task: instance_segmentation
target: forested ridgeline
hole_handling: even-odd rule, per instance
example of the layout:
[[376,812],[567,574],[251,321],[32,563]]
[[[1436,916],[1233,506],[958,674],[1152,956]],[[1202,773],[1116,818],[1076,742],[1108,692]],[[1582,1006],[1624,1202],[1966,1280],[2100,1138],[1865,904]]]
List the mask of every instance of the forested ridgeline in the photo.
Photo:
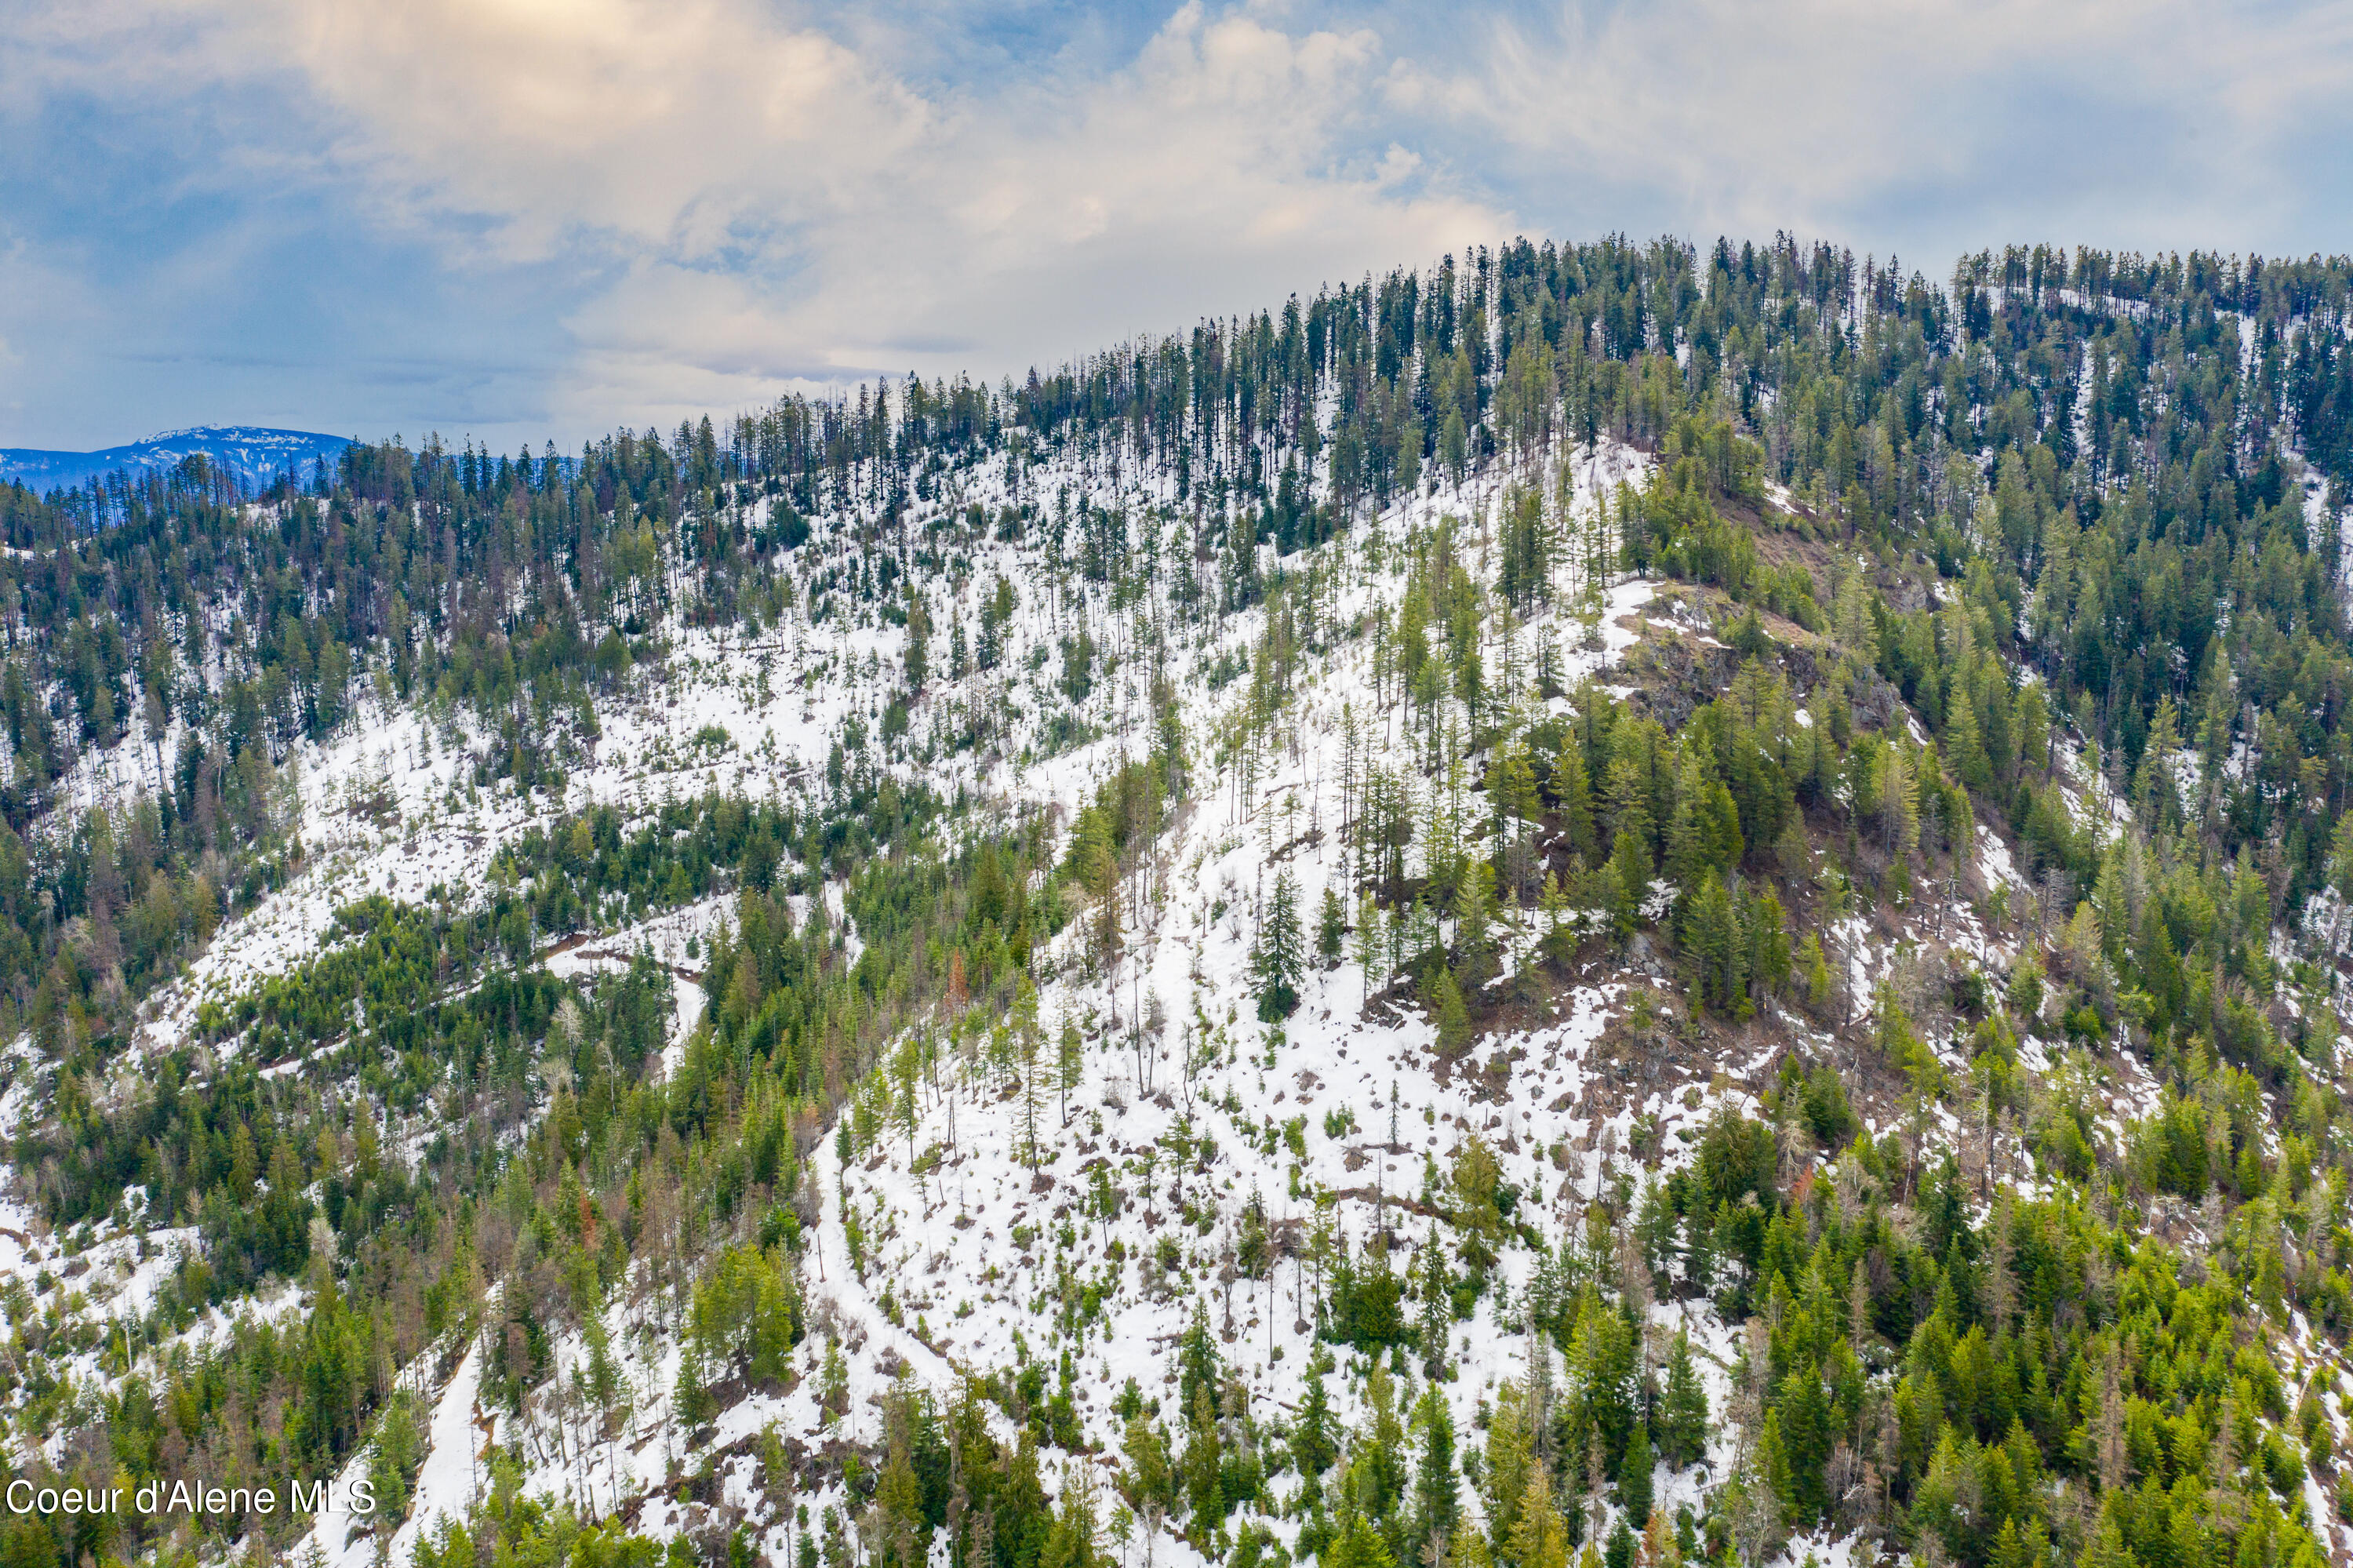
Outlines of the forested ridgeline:
[[[371,686],[386,702],[427,697],[477,715],[481,778],[555,776],[596,732],[595,700],[638,661],[661,657],[665,625],[774,621],[795,589],[903,618],[905,577],[955,547],[941,524],[1016,538],[1039,531],[1096,576],[1134,570],[1125,506],[1023,489],[1022,475],[1057,453],[1109,481],[1149,471],[1204,550],[1307,545],[1430,477],[1459,478],[1603,435],[1655,446],[1688,419],[1745,436],[1764,453],[1759,480],[1790,487],[1844,532],[1889,550],[1926,549],[1982,604],[2027,609],[2028,656],[2064,694],[2064,714],[2136,768],[2164,702],[2211,758],[2253,742],[2272,789],[2235,795],[2247,837],[2264,838],[2280,791],[2342,800],[2333,661],[2337,536],[2307,525],[2288,476],[2298,456],[2339,487],[2353,469],[2353,352],[2347,344],[2348,264],[2014,249],[1965,260],[1949,289],[1782,237],[1770,246],[1514,245],[1097,355],[1017,385],[882,383],[832,402],[795,398],[726,424],[617,434],[569,456],[385,442],[248,503],[201,467],[44,497],[0,490],[0,632],[10,761],[0,801],[0,957],[21,1019],[43,981],[86,1034],[118,1027],[121,1008],[300,853],[270,777],[297,739],[329,733]],[[148,806],[31,832],[74,760],[137,735]],[[814,582],[777,571],[817,517],[838,519],[858,548]],[[983,459],[1007,461],[998,507],[950,519],[946,499]],[[1992,655],[2020,652],[2015,613],[1992,615]],[[1195,613],[1219,616],[1249,594],[1203,595]]]
[[[615,1440],[624,1392],[603,1308],[657,1281],[691,1327],[676,1402],[691,1417],[719,1384],[775,1382],[801,1335],[802,1160],[837,1110],[846,1155],[878,1154],[951,1084],[1034,1103],[1069,1068],[1037,1028],[1038,954],[1082,913],[1080,966],[1112,964],[1167,880],[1148,850],[1187,796],[1250,785],[1300,711],[1306,663],[1345,648],[1370,661],[1338,793],[1346,886],[1303,908],[1283,873],[1255,913],[1259,1016],[1279,1030],[1314,963],[1359,962],[1368,991],[1427,1008],[1446,1056],[1584,962],[1655,942],[1711,1029],[1780,1016],[1844,1040],[1900,1084],[1911,1138],[1862,1136],[1834,1072],[1783,1081],[1758,1122],[1722,1118],[1690,1171],[1597,1201],[1582,1234],[1525,1229],[1473,1160],[1414,1260],[1325,1250],[1310,1308],[1369,1416],[1362,1434],[1330,1427],[1316,1365],[1293,1419],[1257,1425],[1198,1338],[1174,1409],[1129,1407],[1122,1506],[1222,1553],[1558,1567],[1580,1540],[1626,1563],[1766,1548],[1818,1521],[1969,1563],[2303,1562],[2302,1477],[2334,1477],[2326,1411],[2253,1345],[2291,1303],[2333,1335],[2352,1308],[2327,953],[2281,941],[2316,892],[2353,893],[2339,508],[2353,473],[2352,265],[2016,250],[1965,260],[1949,287],[1784,238],[1768,247],[1511,245],[998,385],[904,382],[535,455],[385,442],[250,497],[201,469],[45,497],[0,490],[9,766],[0,840],[0,1035],[29,1027],[58,1086],[16,1151],[43,1218],[64,1229],[113,1218],[196,1234],[135,1330],[170,1348],[90,1409],[71,1355],[130,1372],[142,1341],[16,1301],[16,1422],[27,1436],[73,1430],[63,1475],[273,1475],[341,1460],[369,1428],[397,1487],[422,1457],[395,1369],[491,1311],[485,1397],[519,1413],[548,1391],[565,1334],[589,1342],[577,1418]],[[102,1088],[141,997],[306,860],[287,768],[358,713],[418,705],[463,735],[473,784],[530,791],[585,765],[598,715],[697,628],[806,628],[836,618],[898,631],[891,709],[795,806],[704,795],[633,820],[608,807],[562,815],[501,851],[485,887],[347,907],[325,951],[227,1000],[126,1099]],[[856,1550],[886,1559],[989,1496],[997,1533],[955,1544],[1007,1568],[1086,1568],[1100,1551],[1082,1487],[1046,1502],[1037,1449],[1072,1446],[1038,1361],[979,1392],[1022,1428],[1005,1444],[964,1404],[893,1403],[876,1472],[835,1455],[829,1485],[892,1527]],[[1067,822],[967,823],[920,765],[1006,740],[1005,703],[954,696],[967,679],[1026,677],[1044,747],[1093,735],[1113,695],[1099,633],[1151,671],[1148,745]],[[1560,642],[1519,631],[1630,571],[1681,580],[1725,650],[1719,665],[1639,672],[1630,695],[1560,679]],[[1650,1344],[1644,1308],[1670,1298],[1755,1325],[1735,1375],[1744,1480],[1683,1521],[1650,1515],[1650,1456],[1695,1457],[1690,1351]],[[1969,898],[2031,938],[2007,975],[1950,963],[1934,990],[1852,994],[1835,922]],[[1562,1355],[1499,1396],[1475,1457],[1427,1393],[1504,1246],[1541,1248],[1543,1289],[1500,1307]],[[549,942],[724,894],[729,928],[697,959],[711,1012],[662,1075],[670,977],[647,960],[607,980],[560,982],[533,961]],[[607,1561],[651,1551],[517,1497],[512,1473],[438,1560]],[[1942,1107],[2015,1143],[2050,1189],[1987,1207],[1922,1141]],[[2165,1082],[2159,1111],[2116,1136],[2084,1064],[2043,1076],[2021,1064],[2031,1033],[2084,1054],[2132,1046]],[[207,1308],[290,1279],[310,1293],[303,1320],[172,1343]],[[2168,1196],[2207,1206],[2203,1262],[2119,1229],[2118,1214]],[[1572,470],[1609,442],[1650,453],[1655,477],[1581,505]],[[2019,846],[2030,903],[1978,883],[1981,827]],[[147,1545],[10,1527],[26,1563]],[[132,789],[70,820],[54,807],[102,755]],[[1085,613],[1014,656],[1016,603]],[[1471,517],[1382,529],[1383,509],[1433,493]],[[1375,569],[1400,596],[1342,616],[1336,587]],[[1229,722],[1187,726],[1185,701],[1242,680]],[[1053,1311],[1082,1347],[1090,1330],[1073,1261]],[[382,1137],[424,1118],[442,1130],[396,1159]]]

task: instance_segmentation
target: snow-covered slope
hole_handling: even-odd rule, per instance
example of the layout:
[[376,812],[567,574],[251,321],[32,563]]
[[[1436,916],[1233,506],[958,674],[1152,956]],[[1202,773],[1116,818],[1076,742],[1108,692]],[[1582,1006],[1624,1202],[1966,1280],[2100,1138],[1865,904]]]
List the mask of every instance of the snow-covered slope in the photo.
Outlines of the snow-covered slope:
[[[1550,598],[1475,625],[1500,694],[1491,737],[1452,779],[1422,765],[1428,714],[1458,722],[1443,687],[1400,701],[1397,632],[1433,537],[1476,584],[1498,580],[1508,497],[1493,476],[1425,488],[1326,545],[1266,564],[1287,586],[1229,615],[1190,612],[1219,571],[1166,475],[989,458],[954,473],[899,528],[949,540],[909,577],[930,628],[929,677],[910,692],[907,596],[855,596],[840,585],[885,553],[871,515],[830,516],[778,565],[794,589],[772,624],[712,629],[673,612],[659,662],[617,680],[559,783],[478,782],[490,726],[455,702],[363,697],[363,715],[279,770],[299,802],[301,863],[154,996],[92,1097],[119,1108],[184,1050],[202,1077],[229,1075],[254,1040],[219,1019],[258,986],[357,940],[337,913],[367,896],[461,912],[480,906],[522,840],[607,807],[624,835],[704,799],[796,810],[820,824],[860,769],[944,804],[937,839],[952,855],[1029,822],[1064,860],[1104,786],[1179,733],[1190,786],[1101,889],[1039,873],[1070,916],[1039,941],[1021,984],[899,1008],[877,995],[857,1077],[799,1102],[797,1180],[691,1228],[630,1181],[627,1161],[677,1138],[660,1097],[720,1038],[700,967],[746,917],[729,878],[659,909],[600,914],[512,958],[567,984],[653,969],[675,988],[643,1086],[645,1136],[621,1156],[561,1155],[538,1184],[510,1178],[571,1104],[569,1062],[535,1063],[526,1104],[481,1154],[480,1224],[516,1258],[532,1224],[568,1224],[591,1263],[605,1226],[632,1237],[592,1301],[549,1266],[491,1277],[384,1383],[398,1392],[299,1547],[325,1568],[434,1560],[458,1527],[512,1531],[515,1496],[723,1555],[730,1540],[763,1560],[886,1550],[875,1471],[906,1446],[902,1399],[920,1389],[943,1411],[985,1388],[981,1427],[1008,1445],[1050,1400],[1055,1491],[1137,1489],[1143,1436],[1185,1445],[1187,1357],[1204,1344],[1231,1392],[1225,1441],[1274,1451],[1300,1433],[1314,1366],[1338,1430],[1370,1435],[1410,1406],[1419,1443],[1441,1422],[1492,1458],[1498,1408],[1577,1376],[1531,1315],[1567,1279],[1614,1294],[1653,1385],[1681,1337],[1715,1419],[1688,1463],[1660,1457],[1645,1491],[1688,1531],[1726,1516],[1757,1441],[1763,1318],[1735,1321],[1676,1264],[1655,1296],[1635,1233],[1725,1118],[1778,1116],[1774,1168],[1792,1191],[1855,1196],[1874,1178],[1797,1134],[1783,1066],[1847,1070],[1856,1130],[1920,1154],[1933,1141],[2030,1196],[2042,1188],[2028,1129],[1990,1111],[1980,1128],[1917,1084],[1985,1070],[1967,1020],[1938,1011],[1911,1084],[1856,1065],[1873,998],[2003,976],[2031,946],[2034,897],[1998,821],[1975,826],[1921,885],[1856,915],[1801,833],[1783,870],[1837,976],[1824,996],[1765,993],[1754,1016],[1718,1016],[1649,937],[1608,938],[1608,911],[1501,897],[1467,1042],[1388,958],[1347,941],[1306,963],[1288,1017],[1261,1015],[1273,902],[1356,924],[1364,878],[1351,825],[1366,768],[1383,768],[1483,859],[1508,738],[1612,702],[1682,714],[1729,685],[1736,608],[1720,592],[1616,571],[1610,545],[1557,563]],[[297,1324],[334,1286],[322,1266],[142,1344],[132,1334],[191,1232],[146,1231],[128,1197],[114,1216],[63,1239],[22,1212],[0,1256],[36,1316],[82,1326],[93,1343],[66,1375],[89,1397],[129,1369],[164,1383],[239,1320]],[[269,1093],[329,1106],[420,1176],[455,1137],[448,1090],[399,1100],[380,1078],[339,1066],[341,1036],[265,1067]],[[702,1365],[703,1288],[742,1252],[784,1261],[802,1337],[765,1376]],[[1188,1535],[1139,1500],[1136,1555],[1177,1565],[1291,1543],[1345,1484],[1293,1471]],[[1075,573],[1036,538],[963,525],[1026,494],[1066,512],[1113,511],[1168,564],[1135,588]],[[1346,1341],[1317,1307],[1335,1269],[1392,1257],[1468,1292],[1421,1302],[1393,1350]],[[854,965],[870,939],[847,911],[864,863],[815,853],[816,828],[781,849],[791,917]],[[1607,444],[1530,471],[1567,538],[1649,471],[1643,452]],[[1779,621],[1758,670],[1783,683],[1798,726],[1828,728],[1828,638]],[[2100,1068],[2093,1126],[2109,1146],[2163,1100],[2150,1070],[2123,1053]],[[152,738],[137,728],[70,782],[77,806],[136,798]],[[368,1519],[349,1499],[397,1446],[407,1499],[399,1520]],[[1846,1561],[1864,1533],[1847,1529],[1772,1544],[1788,1560]],[[2070,1046],[2031,1014],[2016,1056],[2055,1078]],[[2073,809],[2104,821],[2117,809],[2099,773],[2061,771]],[[20,1120],[56,1080],[23,1044],[9,1103]],[[1628,1519],[1624,1479],[1585,1498],[1590,1541]],[[1266,660],[1300,647],[1287,689],[1269,695]],[[1651,920],[1684,891],[1660,880],[1643,894]],[[216,1536],[183,1542],[206,1561],[232,1551]],[[1926,737],[1896,703],[1886,733]],[[1465,1465],[1465,1517],[1485,1507]],[[966,655],[987,624],[995,659]]]

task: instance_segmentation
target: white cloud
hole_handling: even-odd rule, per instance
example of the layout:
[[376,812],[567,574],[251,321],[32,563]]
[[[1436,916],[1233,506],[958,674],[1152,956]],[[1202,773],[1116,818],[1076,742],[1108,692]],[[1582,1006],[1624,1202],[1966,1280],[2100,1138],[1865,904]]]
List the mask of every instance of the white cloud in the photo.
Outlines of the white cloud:
[[593,0],[559,5],[542,0],[415,0],[394,7],[348,0],[278,0],[275,16],[251,26],[256,44],[277,43],[319,98],[347,119],[351,155],[417,208],[484,216],[499,245],[531,259],[586,234],[691,260],[711,258],[781,221],[787,224],[839,205],[842,185],[911,153],[926,133],[928,106],[818,31],[780,26],[742,0]]
[[[1887,215],[1943,202],[1967,218],[2073,216],[2069,241],[2250,245],[2248,229],[2277,217],[2313,174],[2281,145],[2316,117],[2340,118],[2353,87],[2353,12],[2343,6],[2215,5],[2200,0],[1926,0],[1896,6],[1868,0],[1665,0],[1657,5],[1565,5],[1543,26],[1502,17],[1488,24],[1474,60],[1396,68],[1384,86],[1394,108],[1446,116],[1520,158],[1523,171],[1554,168],[1657,192],[1686,231],[1758,236],[1785,226],[1865,242],[1888,236]],[[2033,236],[2010,231],[1959,241],[1972,247]],[[1905,212],[1912,237],[1938,227]],[[1858,217],[1879,220],[1880,235],[1855,234]],[[2084,218],[2131,232],[2085,233]]]
[[[0,327],[48,381],[37,403],[121,398],[95,359],[247,351],[286,281],[287,191],[315,203],[322,276],[313,322],[367,306],[356,346],[408,357],[318,417],[336,426],[547,422],[563,439],[883,370],[1009,372],[1508,234],[1514,216],[1554,233],[1818,234],[1942,270],[1956,251],[2026,237],[2142,246],[2341,249],[2327,231],[2353,189],[2342,146],[2353,97],[2353,7],[2089,0],[1579,1],[1552,14],[1391,11],[1377,34],[1337,2],[1309,25],[1289,5],[1181,5],[1138,46],[1004,56],[1002,73],[939,69],[955,40],[987,37],[970,7],[925,37],[902,14],[836,19],[777,0],[23,0],[0,35],[0,141],[59,102],[202,148],[77,210],[0,216],[19,253],[2,257]],[[230,215],[179,246],[120,239],[102,208],[123,196]],[[160,423],[214,416],[217,394],[189,368]],[[314,360],[302,396],[337,385],[336,347],[286,344]],[[471,350],[479,370],[401,379]],[[239,193],[279,193],[266,221]],[[242,316],[211,311],[245,291]]]
[[1382,56],[1370,33],[1286,35],[1241,15],[1210,19],[1191,5],[1176,14],[1126,70],[1066,98],[1035,90],[962,111],[924,167],[892,170],[853,219],[821,236],[825,288],[798,317],[849,360],[869,360],[893,338],[971,336],[997,347],[990,359],[1078,350],[1145,327],[1180,327],[1192,315],[1269,303],[1291,290],[1500,232],[1504,217],[1434,182],[1417,191],[1393,160],[1349,154]]
[[[1206,314],[1261,305],[1295,290],[1501,233],[1506,218],[1375,135],[1376,83],[1389,64],[1378,36],[1360,29],[1289,32],[1250,15],[1179,8],[1122,69],[1084,79],[1050,73],[979,90],[919,87],[821,31],[749,0],[178,0],[177,10],[102,13],[108,43],[83,55],[88,30],[52,30],[47,68],[93,92],[216,81],[289,83],[319,144],[257,158],[301,157],[349,189],[388,235],[428,235],[452,268],[570,261],[598,281],[567,318],[575,357],[549,407],[587,427],[754,401],[784,387],[888,369],[1000,374]],[[95,57],[132,63],[110,78]]]

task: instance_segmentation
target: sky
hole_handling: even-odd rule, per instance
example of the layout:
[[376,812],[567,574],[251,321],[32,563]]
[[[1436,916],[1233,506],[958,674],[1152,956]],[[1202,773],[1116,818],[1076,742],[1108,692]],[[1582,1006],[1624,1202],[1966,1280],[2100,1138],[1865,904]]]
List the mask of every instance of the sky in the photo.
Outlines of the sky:
[[1822,238],[1945,279],[1961,253],[2012,242],[2294,255],[2353,251],[2353,5],[2195,0],[1659,0],[1654,4],[1061,4],[1055,0],[875,0],[829,6],[724,0],[0,0],[0,445],[90,449],[200,422],[264,424],[370,438],[474,437],[501,450],[736,411],[887,374],[1000,376],[1511,237]]

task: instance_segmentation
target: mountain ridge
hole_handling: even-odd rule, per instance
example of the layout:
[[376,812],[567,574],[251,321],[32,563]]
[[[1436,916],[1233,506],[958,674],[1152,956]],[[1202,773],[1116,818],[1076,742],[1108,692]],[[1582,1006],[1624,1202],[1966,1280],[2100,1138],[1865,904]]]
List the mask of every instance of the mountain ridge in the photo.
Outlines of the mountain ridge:
[[[0,794],[0,1111],[10,1188],[0,1230],[0,1466],[38,1483],[232,1474],[368,1479],[386,1508],[111,1525],[109,1560],[405,1567],[1341,1568],[1929,1567],[2317,1568],[2351,1549],[2347,890],[2353,889],[2353,661],[2342,544],[2349,263],[2242,270],[2211,257],[2126,279],[2149,308],[2105,312],[2110,258],[2015,252],[1940,291],[1830,252],[1609,243],[1477,255],[1006,387],[902,383],[590,444],[575,463],[389,445],[348,449],[317,485],[234,506],[173,493],[123,530],[7,493],[0,598],[25,627],[0,661],[11,765]],[[11,1552],[63,1568],[90,1538],[0,1520]]]
[[202,425],[153,434],[131,442],[89,451],[21,448],[0,449],[0,483],[14,480],[44,493],[57,488],[72,489],[122,471],[135,475],[175,469],[192,455],[202,455],[248,490],[258,490],[282,473],[305,468],[321,458],[331,461],[352,442],[350,438],[273,428],[239,425]]

